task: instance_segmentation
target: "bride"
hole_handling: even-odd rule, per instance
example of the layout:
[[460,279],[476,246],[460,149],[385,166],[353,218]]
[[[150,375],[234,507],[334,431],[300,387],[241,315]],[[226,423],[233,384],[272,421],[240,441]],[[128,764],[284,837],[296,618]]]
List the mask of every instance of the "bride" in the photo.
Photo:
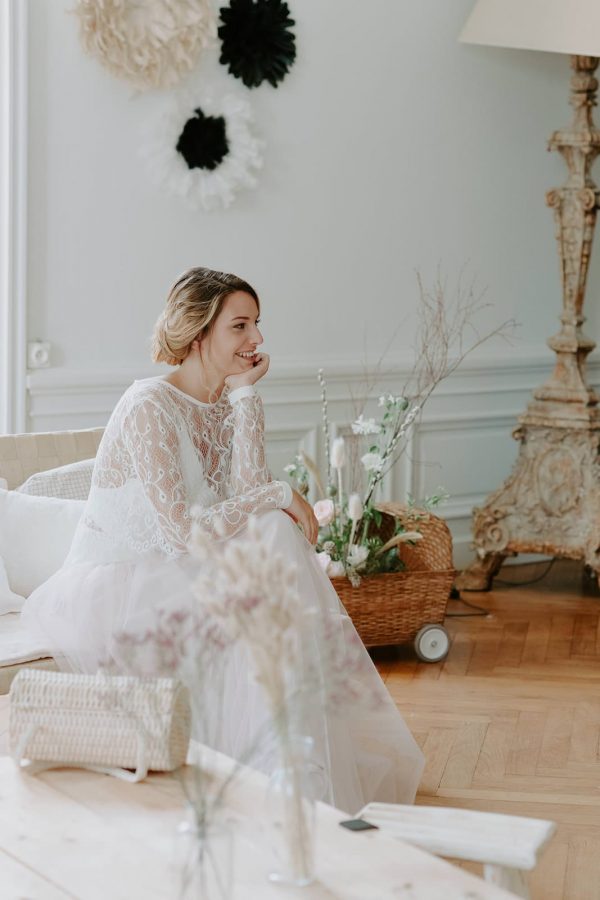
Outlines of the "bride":
[[[153,360],[176,367],[170,374],[135,381],[122,396],[109,420],[96,459],[89,497],[64,566],[28,598],[22,614],[24,626],[41,636],[63,668],[92,673],[111,655],[114,635],[124,631],[143,633],[158,606],[176,609],[183,598],[193,604],[190,586],[196,562],[187,550],[194,522],[218,540],[241,540],[250,516],[258,516],[262,541],[296,570],[297,591],[305,607],[336,616],[345,635],[356,640],[356,634],[314,552],[319,527],[311,506],[285,482],[272,479],[265,461],[263,408],[254,385],[268,372],[269,356],[260,352],[259,299],[253,288],[238,277],[197,267],[185,272],[171,288],[165,309],[154,328]],[[382,683],[366,651],[361,647],[361,681],[379,699],[375,706],[358,702],[336,714],[313,706],[309,726],[326,780],[325,799],[352,814],[372,800],[411,803],[423,768],[423,756]],[[240,759],[252,731],[267,714],[261,688],[249,676],[247,661],[241,651],[229,661],[223,696],[213,698],[213,718],[220,721],[215,748]],[[272,748],[252,763],[267,771],[274,766]],[[313,647],[318,644],[316,632],[305,639]],[[319,628],[317,616],[310,618],[314,632]]]

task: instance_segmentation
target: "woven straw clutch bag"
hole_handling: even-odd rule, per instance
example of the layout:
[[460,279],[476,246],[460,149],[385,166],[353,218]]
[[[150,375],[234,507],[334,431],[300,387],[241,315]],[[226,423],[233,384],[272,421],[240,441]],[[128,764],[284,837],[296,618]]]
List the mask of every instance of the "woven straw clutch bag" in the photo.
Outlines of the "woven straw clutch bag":
[[151,771],[172,771],[185,763],[190,738],[191,714],[187,690],[179,681],[169,678],[139,678],[128,676],[82,675],[24,668],[14,679],[10,691],[9,749],[17,763],[33,772],[60,766],[82,767],[115,775],[130,781],[140,781]]

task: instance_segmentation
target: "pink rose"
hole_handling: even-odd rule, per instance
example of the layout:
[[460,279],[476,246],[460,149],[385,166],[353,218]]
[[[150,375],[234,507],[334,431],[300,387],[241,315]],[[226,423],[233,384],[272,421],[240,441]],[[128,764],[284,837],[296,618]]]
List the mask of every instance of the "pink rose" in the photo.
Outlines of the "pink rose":
[[334,520],[334,505],[332,499],[323,499],[325,500],[320,500],[315,503],[313,509],[319,525],[321,527],[329,525]]

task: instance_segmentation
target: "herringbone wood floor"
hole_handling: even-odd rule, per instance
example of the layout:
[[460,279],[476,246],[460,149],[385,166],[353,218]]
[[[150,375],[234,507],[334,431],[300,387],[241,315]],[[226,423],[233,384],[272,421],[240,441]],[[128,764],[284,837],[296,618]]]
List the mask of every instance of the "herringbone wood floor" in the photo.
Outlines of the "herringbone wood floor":
[[[390,691],[424,751],[427,764],[416,801],[420,804],[469,808],[551,819],[558,823],[558,831],[530,882],[534,900],[600,900],[600,593],[596,584],[585,579],[581,565],[561,560],[540,582],[527,586],[497,584],[491,593],[464,593],[466,600],[487,608],[488,617],[448,618],[446,624],[454,639],[446,662],[435,665],[419,663],[409,648],[379,649],[372,654]],[[504,568],[500,578],[521,583],[546,571],[546,564]],[[449,613],[470,612],[460,602],[450,602]]]
[[[583,579],[580,565],[560,561],[541,582],[527,586],[497,584],[490,594],[465,594],[465,598],[489,610],[489,617],[449,618],[446,623],[453,636],[453,646],[445,663],[434,665],[418,663],[410,648],[382,649],[372,653],[384,680],[424,751],[427,762],[417,801],[422,804],[461,807],[549,818],[559,823],[557,834],[530,882],[535,900],[600,900],[600,591]],[[545,565],[503,569],[502,579],[522,582],[544,571]],[[8,723],[8,699],[0,696],[0,753],[5,753]],[[458,602],[450,602],[449,613],[468,611]]]

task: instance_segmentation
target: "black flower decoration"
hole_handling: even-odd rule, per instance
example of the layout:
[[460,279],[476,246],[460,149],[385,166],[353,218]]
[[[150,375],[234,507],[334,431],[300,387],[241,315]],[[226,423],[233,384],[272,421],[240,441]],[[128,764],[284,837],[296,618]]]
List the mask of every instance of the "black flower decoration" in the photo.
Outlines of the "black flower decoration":
[[190,169],[198,168],[212,170],[218,167],[228,153],[229,149],[226,133],[226,125],[225,120],[222,116],[214,117],[205,115],[201,108],[196,108],[194,116],[187,120],[179,137],[176,149],[184,157],[185,161]]
[[295,35],[288,29],[296,23],[291,19],[288,4],[282,0],[231,0],[230,5],[220,9],[220,16],[223,24],[219,26],[218,33],[222,43],[220,62],[228,66],[230,73],[241,80],[248,88],[257,87],[266,79],[274,88],[284,79],[296,57]]

